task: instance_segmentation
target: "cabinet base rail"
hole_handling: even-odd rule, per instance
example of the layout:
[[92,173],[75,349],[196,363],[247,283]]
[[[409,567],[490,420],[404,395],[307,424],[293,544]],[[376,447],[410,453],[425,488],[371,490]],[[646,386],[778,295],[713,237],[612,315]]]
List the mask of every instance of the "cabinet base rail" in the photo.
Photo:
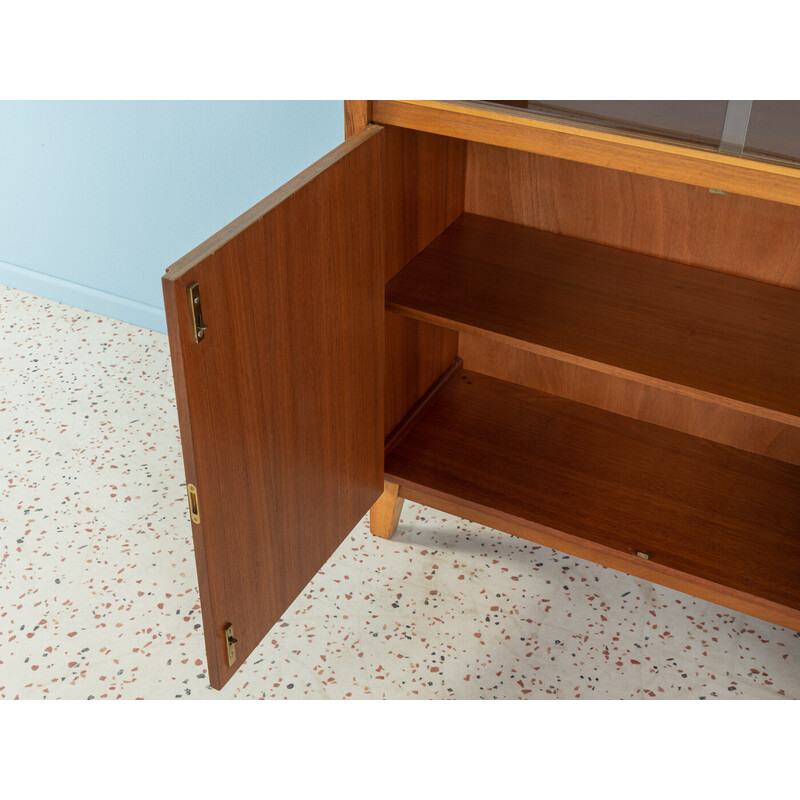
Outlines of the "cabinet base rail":
[[392,482],[399,480],[396,476],[387,476],[385,483],[387,490],[372,509],[370,518],[372,534],[388,539],[394,534],[398,526],[404,500],[439,510],[452,515],[559,551],[630,575],[763,620],[793,630],[800,630],[800,609],[793,609],[738,590],[723,586],[651,561],[638,552],[629,554],[526,520],[511,517],[500,512],[491,513],[477,507],[462,499],[449,498],[429,488]]

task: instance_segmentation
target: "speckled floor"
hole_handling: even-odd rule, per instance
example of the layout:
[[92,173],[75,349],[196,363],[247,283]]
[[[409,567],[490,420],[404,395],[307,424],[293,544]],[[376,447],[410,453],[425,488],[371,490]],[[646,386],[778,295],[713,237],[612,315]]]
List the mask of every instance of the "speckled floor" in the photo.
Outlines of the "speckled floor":
[[800,698],[800,634],[420,506],[406,504],[398,532],[390,542],[369,535],[365,519],[347,539],[221,693],[208,688],[197,585],[166,336],[0,286],[0,456],[3,469],[0,502],[0,698],[455,698],[459,699],[566,698]]

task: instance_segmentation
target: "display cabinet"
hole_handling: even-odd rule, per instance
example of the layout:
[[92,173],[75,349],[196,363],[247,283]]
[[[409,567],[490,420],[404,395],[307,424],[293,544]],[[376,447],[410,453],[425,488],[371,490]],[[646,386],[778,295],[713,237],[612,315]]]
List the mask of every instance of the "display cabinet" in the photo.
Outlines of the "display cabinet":
[[391,537],[406,498],[792,628],[800,629],[800,173],[789,158],[733,153],[710,138],[695,142],[598,120],[562,119],[528,101],[352,101],[345,103],[346,142],[169,268],[163,280],[211,685],[220,689],[367,511],[374,535]]

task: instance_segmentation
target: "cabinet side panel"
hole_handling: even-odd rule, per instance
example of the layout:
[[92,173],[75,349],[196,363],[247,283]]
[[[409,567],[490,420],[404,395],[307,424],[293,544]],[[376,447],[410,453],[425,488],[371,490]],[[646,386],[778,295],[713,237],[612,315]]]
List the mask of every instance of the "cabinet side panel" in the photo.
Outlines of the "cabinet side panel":
[[344,120],[345,138],[349,138],[368,125],[370,121],[371,103],[367,100],[344,100]]
[[472,142],[468,146],[465,197],[465,211],[574,237],[791,288],[800,289],[800,207],[734,194],[713,194],[706,188]]
[[[386,193],[386,276],[387,282],[464,212],[464,189],[467,142],[406,129],[387,127],[385,131],[387,152]],[[386,312],[385,431],[387,437],[411,408],[457,357],[458,333]]]
[[386,310],[385,418],[384,435],[388,437],[406,414],[450,365],[458,354],[458,332],[409,318],[400,314]]
[[387,282],[446,228],[464,211],[464,196],[466,153],[466,143],[459,140],[388,126],[385,130],[387,151],[385,185],[387,270],[385,278]]

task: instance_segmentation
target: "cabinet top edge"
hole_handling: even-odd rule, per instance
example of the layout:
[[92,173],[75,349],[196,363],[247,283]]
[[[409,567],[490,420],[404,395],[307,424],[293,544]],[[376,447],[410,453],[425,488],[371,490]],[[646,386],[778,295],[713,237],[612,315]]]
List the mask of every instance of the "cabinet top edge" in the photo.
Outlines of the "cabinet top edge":
[[600,166],[793,205],[800,205],[800,169],[792,167],[658,141],[574,126],[537,118],[509,109],[495,109],[474,101],[394,100],[372,100],[370,104],[372,123],[391,125]]

